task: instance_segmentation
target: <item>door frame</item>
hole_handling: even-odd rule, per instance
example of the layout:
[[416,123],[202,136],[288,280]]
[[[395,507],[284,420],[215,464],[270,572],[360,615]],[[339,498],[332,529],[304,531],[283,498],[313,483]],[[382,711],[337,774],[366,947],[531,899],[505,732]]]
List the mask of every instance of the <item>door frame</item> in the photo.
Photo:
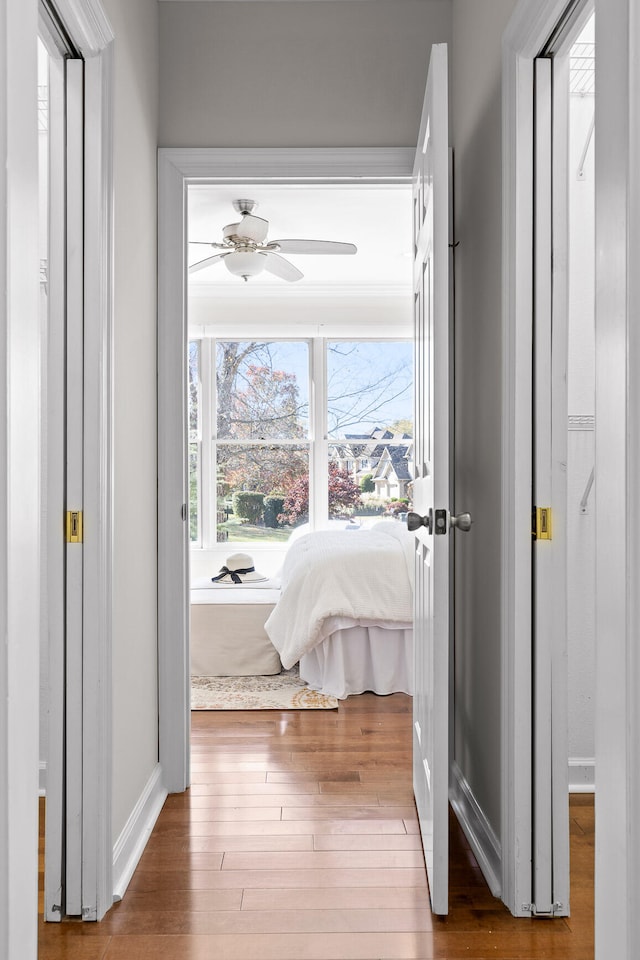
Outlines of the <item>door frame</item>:
[[534,284],[534,250],[532,225],[534,221],[534,62],[569,8],[576,10],[585,0],[520,0],[503,36],[503,234],[502,477],[501,626],[502,667],[502,748],[503,770],[511,769],[511,776],[503,776],[502,825],[503,900],[515,916],[531,916],[532,895],[532,756],[533,710],[531,682],[533,668],[531,642],[533,614],[531,536],[532,480],[533,470],[532,441],[533,396],[532,355]]
[[410,183],[415,149],[411,148],[246,148],[160,148],[158,158],[159,203],[158,316],[158,584],[159,754],[164,784],[170,792],[182,792],[190,783],[189,599],[189,546],[186,508],[188,503],[186,463],[187,440],[186,423],[187,272],[186,268],[187,190],[189,183],[225,181],[263,183],[270,181],[316,183]]
[[640,766],[637,759],[640,740],[640,656],[637,639],[640,631],[640,610],[637,597],[640,580],[640,507],[637,494],[640,484],[640,391],[637,374],[640,364],[640,280],[637,267],[640,257],[640,64],[640,22],[636,0],[596,0],[596,45],[598,64],[596,91],[596,349],[596,764],[596,850],[595,953],[597,960],[613,956],[628,960],[637,956],[640,945],[640,919],[637,908],[637,872],[640,867]]
[[35,93],[37,88],[36,38],[38,33],[37,0],[0,0],[0,515],[0,772],[0,955],[11,960],[35,960],[37,952],[37,862],[39,762],[39,541],[40,507],[38,466],[40,455],[39,437],[40,369],[38,214],[38,153]]
[[81,873],[82,899],[82,920],[100,920],[113,903],[112,776],[112,680],[111,663],[112,629],[113,471],[113,131],[114,49],[115,35],[100,0],[52,0],[84,63],[84,352],[83,511],[84,515],[83,554],[82,682],[82,862],[71,868]]
[[[640,917],[635,907],[635,886],[640,865],[640,769],[636,760],[640,734],[640,655],[637,647],[640,619],[636,585],[640,582],[640,505],[636,496],[640,483],[640,384],[630,372],[640,367],[640,278],[636,267],[640,257],[640,20],[634,0],[595,0],[598,61],[596,159],[596,542],[596,847],[595,960],[615,955],[626,960],[636,956],[640,939]],[[513,782],[505,782],[503,836],[509,905],[513,910],[527,900],[528,851],[526,834],[514,813],[527,807],[530,798],[529,765],[514,747],[530,748],[526,721],[530,711],[517,697],[529,660],[530,615],[528,521],[531,455],[530,368],[532,272],[532,63],[567,7],[565,0],[520,0],[505,34],[503,44],[503,258],[503,476],[502,637],[504,661],[503,690],[507,715],[505,752],[514,754]],[[523,856],[513,859],[519,843]]]
[[[3,212],[0,239],[0,350],[2,361],[0,408],[0,623],[3,641],[0,658],[0,953],[9,960],[35,960],[37,952],[37,870],[39,742],[39,613],[40,513],[39,467],[40,459],[40,369],[37,128],[36,119],[38,0],[0,0],[0,156],[0,208]],[[98,917],[112,904],[111,777],[111,646],[112,438],[112,237],[111,110],[113,34],[98,0],[59,0],[56,4],[87,64],[85,124],[87,159],[85,238],[88,264],[85,276],[85,306],[89,336],[85,346],[87,441],[84,509],[96,518],[94,529],[85,539],[86,609],[94,615],[85,621],[84,703],[85,823],[86,856],[83,867],[87,888],[93,887]]]

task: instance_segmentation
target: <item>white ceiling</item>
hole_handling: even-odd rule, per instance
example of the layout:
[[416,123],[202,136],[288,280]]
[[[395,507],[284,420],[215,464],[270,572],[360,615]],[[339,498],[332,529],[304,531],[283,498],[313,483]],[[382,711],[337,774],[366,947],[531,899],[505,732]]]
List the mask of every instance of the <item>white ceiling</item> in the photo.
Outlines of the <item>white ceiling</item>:
[[[286,294],[290,291],[300,295],[307,291],[309,295],[377,295],[410,295],[412,282],[411,229],[411,194],[409,186],[279,185],[198,185],[189,186],[188,211],[188,240],[221,241],[223,227],[240,219],[231,202],[238,197],[251,198],[259,203],[254,213],[270,222],[268,240],[287,239],[319,239],[356,243],[359,252],[352,256],[286,255],[305,274],[302,280],[290,284],[266,272],[246,282],[230,274],[222,263],[192,274],[189,291],[196,296],[233,296]],[[189,264],[218,252],[208,248],[194,245],[189,247]]]

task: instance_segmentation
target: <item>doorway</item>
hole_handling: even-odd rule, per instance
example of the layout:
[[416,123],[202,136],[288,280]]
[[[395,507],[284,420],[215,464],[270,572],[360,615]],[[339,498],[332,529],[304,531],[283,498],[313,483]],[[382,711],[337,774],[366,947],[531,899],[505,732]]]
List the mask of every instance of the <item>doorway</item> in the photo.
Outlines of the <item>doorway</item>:
[[[378,183],[400,184],[409,182],[412,151],[394,150],[332,151],[326,162],[322,152],[266,150],[262,151],[199,151],[195,164],[190,151],[162,150],[160,156],[160,208],[163,225],[160,232],[160,295],[159,367],[161,372],[159,420],[164,426],[159,436],[159,514],[161,518],[159,559],[160,697],[160,743],[161,761],[170,793],[183,790],[189,782],[188,680],[190,669],[188,658],[188,603],[189,597],[188,548],[184,525],[187,517],[188,489],[183,464],[187,462],[186,418],[178,415],[185,407],[188,387],[186,361],[178,379],[175,358],[187,356],[187,296],[184,277],[187,185],[224,181],[250,183],[253,190],[273,179],[293,183],[304,180],[314,183],[348,184],[353,178],[373,187]],[[175,676],[183,678],[181,698],[176,696]],[[317,313],[310,325],[316,336],[321,323]],[[177,234],[166,228],[170,222],[183,224]],[[305,329],[298,310],[297,330]],[[237,330],[229,313],[232,337]],[[176,458],[176,450],[184,450],[184,458]],[[260,327],[254,320],[253,337]],[[278,332],[277,313],[273,332]],[[182,317],[182,324],[176,324],[176,317]],[[175,637],[184,638],[178,645]]]

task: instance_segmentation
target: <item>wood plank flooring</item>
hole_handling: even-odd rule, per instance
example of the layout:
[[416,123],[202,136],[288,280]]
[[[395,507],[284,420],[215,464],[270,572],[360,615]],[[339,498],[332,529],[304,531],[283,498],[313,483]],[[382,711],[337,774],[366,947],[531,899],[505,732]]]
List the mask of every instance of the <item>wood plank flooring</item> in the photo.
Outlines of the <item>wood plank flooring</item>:
[[101,923],[40,924],[39,960],[436,960],[593,960],[593,798],[577,796],[571,800],[572,878],[572,917],[567,920],[516,920],[490,893],[456,822],[451,818],[451,904],[449,917],[441,921],[431,915],[411,785],[411,699],[399,693],[385,698],[367,694],[340,703],[339,711],[198,712],[193,714],[193,785],[186,794],[169,797],[125,897]]

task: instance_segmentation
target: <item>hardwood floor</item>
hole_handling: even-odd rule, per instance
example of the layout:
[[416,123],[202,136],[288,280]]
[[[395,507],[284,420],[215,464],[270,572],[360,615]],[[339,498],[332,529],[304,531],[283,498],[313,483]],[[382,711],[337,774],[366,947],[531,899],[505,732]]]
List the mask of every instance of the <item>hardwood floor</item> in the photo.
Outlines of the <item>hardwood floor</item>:
[[193,785],[186,794],[169,797],[125,897],[101,923],[40,924],[40,960],[381,960],[516,960],[590,960],[593,956],[593,882],[594,816],[591,796],[573,796],[570,809],[572,849],[572,917],[553,921],[516,919],[490,893],[453,816],[451,822],[451,904],[448,919],[432,918],[411,787],[411,700],[400,693],[385,698],[367,694],[341,702],[339,711],[193,713]]

